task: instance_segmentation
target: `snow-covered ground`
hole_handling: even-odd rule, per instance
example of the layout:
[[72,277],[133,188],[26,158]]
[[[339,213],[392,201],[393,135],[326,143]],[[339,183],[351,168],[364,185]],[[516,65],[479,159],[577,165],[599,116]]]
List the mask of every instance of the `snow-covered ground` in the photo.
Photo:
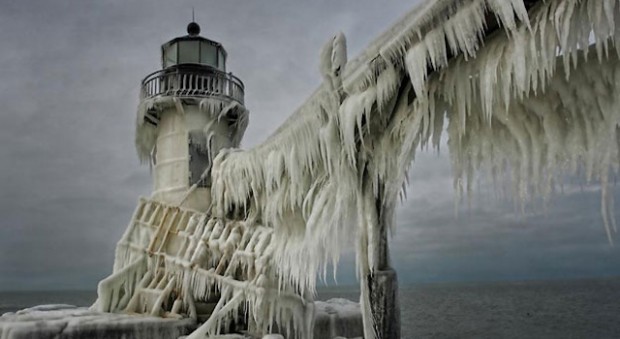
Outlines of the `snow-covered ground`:
[[105,313],[97,312],[86,308],[62,305],[44,305],[26,309],[13,313],[6,313],[0,317],[0,339],[53,338],[63,339],[76,338],[106,339],[113,338],[149,338],[153,339],[164,338],[177,338],[197,326],[192,319],[169,319],[139,315]]
[[[42,305],[15,312],[6,313],[0,317],[0,339],[52,338],[57,339],[87,338],[92,339],[112,339],[116,338],[157,339],[181,338],[197,327],[196,321],[188,318],[182,319],[170,319],[147,316],[96,312],[87,308],[61,304],[55,305]],[[362,319],[359,304],[345,299],[332,299],[326,302],[316,301],[316,308],[314,338],[345,338],[362,337]],[[249,338],[242,335],[223,335],[212,338]],[[277,334],[269,334],[262,339],[279,339],[284,337]]]

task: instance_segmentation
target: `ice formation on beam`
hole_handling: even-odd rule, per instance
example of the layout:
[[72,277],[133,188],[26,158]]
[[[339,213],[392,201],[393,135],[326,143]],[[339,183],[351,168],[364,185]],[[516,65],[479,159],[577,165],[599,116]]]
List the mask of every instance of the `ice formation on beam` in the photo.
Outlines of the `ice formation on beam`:
[[[471,0],[467,1],[430,1],[406,16],[358,58],[348,62],[336,82],[328,71],[333,70],[334,53],[322,53],[321,69],[327,80],[291,118],[261,145],[247,151],[233,150],[222,152],[215,159],[212,174],[213,215],[224,216],[233,214],[251,224],[257,222],[272,229],[273,255],[280,284],[296,286],[300,291],[314,290],[317,272],[329,262],[338,260],[340,249],[354,234],[357,238],[358,268],[362,281],[377,268],[374,244],[378,236],[377,221],[381,216],[391,218],[416,149],[429,143],[437,147],[447,118],[450,151],[455,171],[455,186],[459,192],[476,170],[487,168],[498,175],[507,172],[513,176],[517,199],[525,202],[532,194],[547,197],[557,171],[584,169],[588,178],[600,180],[603,188],[603,218],[610,240],[615,229],[608,186],[608,177],[618,170],[618,106],[616,101],[619,84],[617,27],[620,23],[620,7],[617,0],[541,0],[528,10],[524,0]],[[486,37],[489,17],[498,19],[500,30]],[[366,309],[366,326],[373,320]],[[366,338],[372,337],[372,329],[366,328]]]
[[141,199],[127,230],[118,244],[113,274],[99,283],[98,299],[93,308],[100,312],[123,312],[131,314],[137,313],[170,318],[190,317],[195,319],[204,316],[208,317],[206,322],[189,337],[202,338],[206,335],[214,335],[233,327],[256,335],[268,333],[276,329],[292,338],[310,338],[314,313],[314,308],[311,297],[304,297],[289,284],[279,284],[273,262],[272,229],[241,221],[228,221],[179,207],[170,206],[151,200]]

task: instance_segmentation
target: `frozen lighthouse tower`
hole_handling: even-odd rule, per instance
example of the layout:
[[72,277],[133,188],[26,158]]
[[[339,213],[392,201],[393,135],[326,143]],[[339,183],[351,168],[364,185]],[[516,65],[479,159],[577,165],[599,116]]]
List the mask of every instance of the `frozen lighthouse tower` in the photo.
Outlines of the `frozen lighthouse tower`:
[[199,211],[205,211],[210,204],[210,178],[209,174],[213,158],[222,148],[238,147],[248,123],[248,112],[244,106],[244,86],[241,80],[226,71],[227,52],[221,44],[200,36],[200,26],[192,21],[187,27],[187,35],[175,38],[161,46],[162,69],[146,76],[141,84],[140,100],[137,117],[136,146],[141,160],[153,165],[153,198],[172,205],[180,204]]

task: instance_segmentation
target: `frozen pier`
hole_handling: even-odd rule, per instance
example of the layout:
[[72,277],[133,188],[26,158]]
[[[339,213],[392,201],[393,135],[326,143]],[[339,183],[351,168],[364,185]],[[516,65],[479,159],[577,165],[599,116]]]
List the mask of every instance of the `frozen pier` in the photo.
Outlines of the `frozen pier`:
[[[190,318],[165,318],[135,314],[103,313],[86,308],[67,305],[44,305],[26,309],[13,313],[6,313],[0,317],[0,339],[87,339],[124,339],[128,338],[139,339],[168,339],[184,338],[199,326],[197,321]],[[345,299],[333,299],[326,302],[316,302],[314,338],[318,339],[333,338],[353,338],[362,336],[362,320],[359,304]],[[253,336],[249,334],[240,334],[216,335],[207,338],[258,338],[279,339],[284,337],[275,333],[265,336]]]

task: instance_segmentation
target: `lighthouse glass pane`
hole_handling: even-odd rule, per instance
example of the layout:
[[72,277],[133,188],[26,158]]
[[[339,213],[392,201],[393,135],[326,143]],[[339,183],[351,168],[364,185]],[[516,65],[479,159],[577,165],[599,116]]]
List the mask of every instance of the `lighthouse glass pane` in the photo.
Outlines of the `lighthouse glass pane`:
[[221,50],[218,50],[218,68],[223,71],[226,71],[225,63],[225,59],[224,55]]
[[199,56],[200,52],[199,47],[199,41],[179,41],[179,57],[178,64],[187,63],[200,63]]
[[177,51],[178,45],[176,44],[172,44],[165,49],[165,56],[164,61],[165,59],[164,67],[168,67],[176,64],[177,62]]
[[201,42],[201,58],[200,63],[214,67],[217,67],[217,47],[207,42]]

